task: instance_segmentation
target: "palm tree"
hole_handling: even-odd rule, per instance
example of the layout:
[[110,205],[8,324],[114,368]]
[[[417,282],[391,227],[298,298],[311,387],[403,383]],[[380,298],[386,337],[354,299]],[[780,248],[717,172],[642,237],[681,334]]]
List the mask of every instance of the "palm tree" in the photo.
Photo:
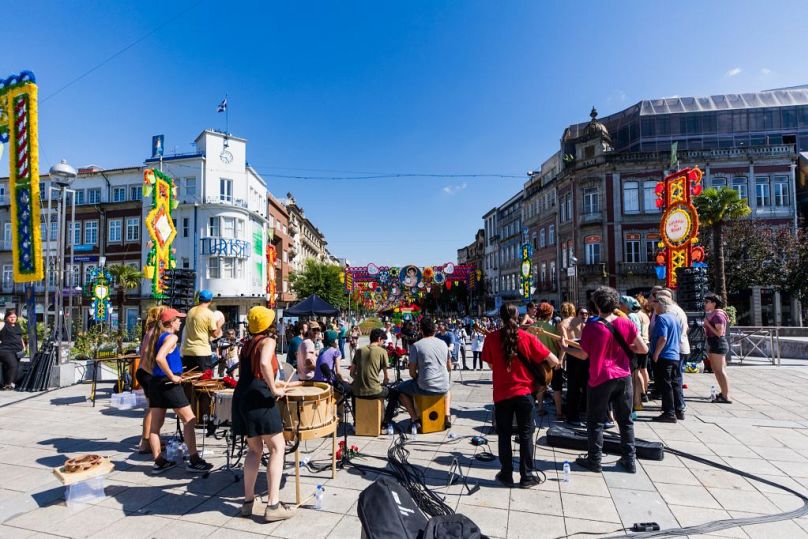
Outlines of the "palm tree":
[[121,356],[123,347],[124,314],[123,309],[127,290],[135,289],[139,287],[144,276],[142,272],[135,268],[124,264],[111,265],[107,268],[113,280],[113,285],[117,293],[116,302],[116,307],[118,314],[118,331],[119,335],[118,342],[118,352]]
[[725,223],[740,219],[750,214],[751,210],[746,199],[741,198],[739,194],[734,188],[722,187],[718,189],[714,188],[705,189],[702,194],[694,199],[694,203],[699,215],[700,222],[712,230],[712,251],[713,263],[715,270],[716,288],[726,304],[727,298],[723,238],[723,228]]

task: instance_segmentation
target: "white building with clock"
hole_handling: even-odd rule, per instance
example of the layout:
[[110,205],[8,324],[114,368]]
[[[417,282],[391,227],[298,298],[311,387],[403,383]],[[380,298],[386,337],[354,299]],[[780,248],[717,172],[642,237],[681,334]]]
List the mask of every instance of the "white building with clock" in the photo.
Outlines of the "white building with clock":
[[[267,271],[266,267],[267,215],[267,185],[257,172],[246,163],[247,140],[213,130],[205,130],[195,140],[196,152],[146,160],[146,166],[160,168],[175,180],[178,188],[179,205],[173,213],[177,234],[174,244],[177,267],[196,270],[198,289],[208,289],[213,293],[215,306],[225,314],[226,326],[235,327],[237,323],[245,321],[249,308],[266,302]],[[144,216],[149,210],[148,201],[144,200]],[[148,249],[144,242],[144,260]]]

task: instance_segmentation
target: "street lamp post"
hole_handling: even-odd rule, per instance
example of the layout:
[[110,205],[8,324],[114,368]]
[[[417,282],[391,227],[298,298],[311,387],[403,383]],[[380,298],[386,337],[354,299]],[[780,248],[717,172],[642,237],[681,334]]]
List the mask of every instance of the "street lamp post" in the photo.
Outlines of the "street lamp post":
[[[57,241],[55,263],[47,266],[54,274],[54,298],[55,302],[54,315],[54,329],[58,346],[60,363],[64,361],[62,350],[65,333],[64,289],[65,285],[65,235],[68,193],[72,193],[71,200],[72,205],[71,222],[71,231],[75,224],[75,191],[68,188],[77,176],[77,171],[64,160],[50,167],[49,175],[51,184],[48,191],[48,225],[46,229],[48,241],[48,258],[52,256],[50,231],[51,227],[52,205],[51,193],[57,192]],[[46,278],[45,285],[45,313],[44,318],[47,323],[48,299],[48,282],[51,278]],[[70,241],[70,269],[72,275],[74,263],[74,242]],[[68,322],[66,334],[69,342],[72,338],[72,327]],[[72,289],[68,299],[72,315]]]

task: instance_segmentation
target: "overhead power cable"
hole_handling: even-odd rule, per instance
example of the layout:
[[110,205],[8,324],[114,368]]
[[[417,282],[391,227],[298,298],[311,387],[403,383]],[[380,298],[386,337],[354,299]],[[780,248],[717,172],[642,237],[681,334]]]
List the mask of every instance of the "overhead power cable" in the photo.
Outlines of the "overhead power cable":
[[127,51],[140,43],[169,24],[187,13],[204,1],[200,0],[155,26],[149,31],[117,51],[102,61],[73,79],[50,94],[39,100],[40,104],[45,102],[99,69]]

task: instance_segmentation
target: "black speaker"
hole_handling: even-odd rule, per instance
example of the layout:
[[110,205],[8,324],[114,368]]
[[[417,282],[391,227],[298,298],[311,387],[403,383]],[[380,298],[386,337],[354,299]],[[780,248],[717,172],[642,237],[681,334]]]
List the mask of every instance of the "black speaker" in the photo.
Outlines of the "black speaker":
[[192,307],[194,303],[196,276],[196,271],[188,269],[175,269],[167,270],[164,274],[165,289],[164,294],[166,297],[164,303],[171,307],[182,311],[186,311]]

